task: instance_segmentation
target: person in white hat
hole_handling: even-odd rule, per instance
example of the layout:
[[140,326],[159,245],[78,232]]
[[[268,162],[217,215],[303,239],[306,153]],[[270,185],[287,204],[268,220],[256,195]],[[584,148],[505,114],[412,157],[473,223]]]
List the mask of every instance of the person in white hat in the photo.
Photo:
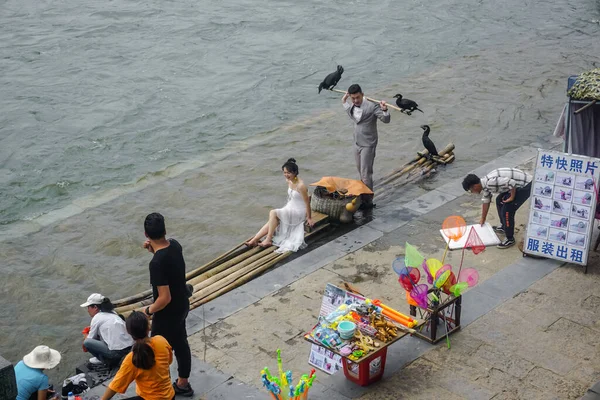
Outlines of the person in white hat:
[[87,308],[88,313],[92,318],[89,331],[85,337],[83,344],[84,348],[94,356],[90,359],[90,363],[95,364],[105,364],[110,367],[116,367],[130,350],[133,343],[133,338],[127,332],[124,320],[119,315],[114,312],[114,306],[109,299],[98,293],[94,293],[90,295],[85,303],[81,304],[81,307]]
[[49,348],[48,346],[40,345],[24,357],[14,368],[18,390],[18,394],[16,400],[28,400],[32,399],[39,400],[45,400],[53,393],[48,391],[49,385],[48,376],[43,373],[43,369],[51,369],[57,366],[61,359],[61,354],[57,351]]

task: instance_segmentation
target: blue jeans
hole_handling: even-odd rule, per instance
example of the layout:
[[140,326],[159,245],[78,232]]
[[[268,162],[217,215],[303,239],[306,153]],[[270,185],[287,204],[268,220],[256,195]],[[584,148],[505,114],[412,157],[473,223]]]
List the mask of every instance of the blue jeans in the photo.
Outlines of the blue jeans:
[[131,346],[121,350],[110,350],[107,345],[107,344],[100,340],[88,338],[85,339],[83,344],[90,354],[97,358],[105,364],[112,366],[119,364],[126,354],[128,354],[131,349]]

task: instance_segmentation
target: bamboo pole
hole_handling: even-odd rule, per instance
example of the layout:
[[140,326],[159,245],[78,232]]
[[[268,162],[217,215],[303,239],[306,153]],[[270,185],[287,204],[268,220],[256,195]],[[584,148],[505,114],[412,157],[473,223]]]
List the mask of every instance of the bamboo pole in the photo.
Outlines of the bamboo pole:
[[253,256],[248,258],[241,262],[231,266],[212,276],[199,282],[194,284],[194,294],[199,291],[216,282],[223,278],[227,277],[238,270],[259,261],[264,258],[269,256],[276,248],[272,247],[262,252],[258,253]]
[[[378,191],[377,191],[375,195],[377,199],[381,199],[391,194],[393,191],[406,184],[416,181],[418,177],[420,177],[431,170],[433,166],[438,165],[433,161],[424,162],[418,170],[413,170],[406,175],[406,179],[401,179],[403,180],[397,182],[393,182],[400,178],[403,175],[397,175],[393,181],[390,180],[391,185],[389,185]],[[454,159],[454,153],[446,153],[442,158],[446,163],[451,163]],[[416,171],[421,171],[417,175]]]
[[[239,244],[227,252],[212,260],[205,264],[200,267],[188,272],[186,275],[186,281],[214,267],[237,251],[246,251],[246,249],[238,249],[245,244],[245,240]],[[126,297],[113,302],[116,308],[128,305],[139,302],[143,300],[152,295],[152,290],[147,290],[137,294]]]
[[326,224],[324,224],[316,228],[313,227],[313,230],[307,234],[305,236],[305,240],[307,240],[320,233],[329,227],[331,225],[328,223]]
[[[410,171],[414,169],[418,166],[423,164],[426,161],[430,161],[425,157],[421,157],[417,162],[411,165],[403,170],[398,174],[395,175],[397,176]],[[441,157],[445,156],[445,155],[453,152],[456,146],[452,143],[447,144],[442,150],[437,153]]]
[[[421,176],[424,175],[432,170],[438,164],[434,162],[429,162],[427,166],[426,166],[421,169]],[[446,154],[442,159],[446,164],[450,163],[454,160],[454,155],[452,154]],[[444,165],[446,165],[445,164],[441,164]]]
[[406,163],[400,167],[394,170],[388,174],[379,179],[375,185],[375,187],[381,186],[385,180],[401,171],[407,167],[415,163],[425,155],[430,153],[425,149],[418,153],[422,154],[422,155],[418,155],[416,156],[410,161]]
[[133,310],[134,310],[145,305],[149,305],[153,303],[153,299],[154,298],[150,297],[145,299],[137,301],[138,302],[128,304],[123,306],[115,307],[114,311],[119,314]]
[[[201,301],[200,305],[217,297],[221,294],[226,292],[246,282],[249,278],[236,285],[237,280],[228,285],[229,289],[225,290],[219,290],[217,296],[210,295],[208,296],[209,300],[196,300],[191,300],[191,304],[199,305],[198,301]],[[282,254],[274,256],[276,258],[269,258],[268,260],[262,259],[257,260],[259,261],[267,261],[268,268],[273,266],[278,262],[288,257],[292,252],[287,252]],[[319,233],[329,226],[329,224],[323,224],[305,236],[307,239]],[[272,246],[267,249],[273,251],[277,248]],[[267,270],[267,268],[259,267],[261,271]],[[244,269],[247,271],[251,270],[250,266]],[[197,292],[195,291],[194,295],[198,298]],[[210,287],[214,289],[214,285]],[[276,253],[271,254],[275,255]]]
[[197,291],[190,299],[190,303],[196,302],[209,295],[234,282],[238,278],[255,269],[269,262],[278,257],[277,253],[272,252],[267,256],[247,265],[216,281],[202,289]]
[[129,296],[118,300],[112,303],[117,308],[141,301],[147,298],[152,295],[152,291],[153,290],[149,289],[134,295]]
[[[434,168],[438,165],[441,165],[434,162],[429,162],[419,170],[419,173],[412,174],[412,176],[408,177],[408,181],[412,183],[413,183],[421,179],[430,173],[431,173]],[[449,163],[453,161],[454,154],[450,155],[445,155],[443,159],[447,163]]]
[[452,163],[455,159],[455,155],[453,154],[451,154],[451,156],[450,154],[446,160],[447,165],[448,164]]
[[[406,167],[395,174],[390,175],[389,177],[379,182],[379,185],[384,185],[392,181],[422,165],[427,161],[427,157],[420,157],[418,161]],[[438,154],[442,157],[447,154],[453,152],[456,146],[452,143],[450,143],[442,149]]]
[[193,278],[202,273],[212,268],[216,265],[223,261],[237,251],[241,250],[246,251],[251,248],[248,247],[239,249],[241,246],[245,246],[245,242],[252,239],[252,237],[242,242],[227,252],[198,268],[187,273],[186,276],[186,280]]
[[188,279],[188,283],[195,286],[197,284],[217,274],[218,274],[232,266],[244,261],[249,258],[253,257],[263,249],[257,246],[248,251],[233,258],[215,267],[208,271],[189,280]]
[[[420,169],[411,171],[407,176],[407,180],[410,180],[411,178],[418,177],[423,175],[432,169],[437,165],[440,164],[433,160],[428,160],[422,165]],[[448,159],[453,153],[448,154],[448,152],[441,157],[442,161],[447,162]]]
[[129,315],[130,312],[134,310],[140,309],[147,306],[151,305],[154,301],[155,300],[151,297],[134,303],[119,307],[115,307],[114,311],[118,314],[122,314],[125,316]]
[[259,275],[268,269],[272,267],[280,261],[288,257],[292,252],[287,252],[277,256],[277,257],[267,263],[256,269],[239,278],[230,284],[225,287],[206,297],[202,299],[197,301],[190,305],[190,309],[193,309],[214,299],[229,291],[234,289],[244,284],[255,277]]
[[[281,260],[287,257],[292,252],[287,252],[283,254],[274,253],[269,255],[266,260],[262,259],[255,261],[254,265],[248,265],[244,269],[239,271],[229,279],[226,278],[216,282],[202,291],[195,293],[195,295],[190,298],[190,309],[197,307],[197,305],[204,303],[203,299],[208,298],[213,299],[226,292],[246,282],[250,278],[241,280],[235,278],[240,278],[258,268],[262,271],[266,270],[265,265],[271,267]],[[133,311],[142,311],[145,305],[138,306],[139,307],[120,312],[126,318]],[[214,294],[218,292],[216,296]],[[250,276],[255,276],[255,274]]]
[[[261,250],[260,248],[256,248],[237,257],[236,258],[253,253],[256,255],[252,256],[249,256],[239,260],[234,259],[218,266],[207,272],[188,281],[187,283],[194,285],[194,291],[198,290],[196,286],[207,280],[213,282],[215,276],[223,276],[224,273],[228,273],[227,270],[231,267],[237,268],[240,265],[244,266],[263,256],[263,254],[255,254]],[[115,308],[116,313],[121,313],[139,308],[144,305],[152,304],[153,299],[149,298],[138,302]],[[204,286],[200,286],[202,289]]]
[[[404,113],[404,111],[398,107],[389,103],[388,102],[387,107],[401,112]],[[365,99],[374,103],[380,103],[380,100],[375,99],[365,96]],[[344,91],[337,89],[333,88],[335,89],[329,89],[332,91],[344,94],[346,94],[346,91]]]
[[236,271],[224,278],[217,281],[203,289],[195,293],[193,297],[190,299],[190,303],[195,303],[217,291],[226,286],[234,282],[239,278],[243,276],[249,272],[269,262],[278,257],[278,253],[271,253],[266,257],[256,261]]
[[[259,255],[248,262],[251,262],[264,256],[267,255],[277,248],[271,245],[265,252],[258,253],[263,249],[259,247],[254,248],[249,251],[234,258],[221,265],[214,268],[201,276],[198,276],[187,282],[193,285],[197,284],[218,274],[239,263],[243,263],[250,258]],[[147,298],[128,304],[117,307],[114,310],[118,313],[124,314],[141,307],[152,304],[153,300],[152,298]],[[324,223],[313,229],[314,230],[304,236],[307,240],[320,233],[324,230],[329,227],[329,223]],[[152,292],[150,289],[149,296],[151,296]],[[247,262],[241,266],[249,264]],[[195,288],[194,292],[198,291]],[[228,271],[229,274],[232,271]]]
[[[396,178],[406,173],[411,171],[420,166],[421,166],[427,162],[431,162],[426,157],[422,157],[415,163],[406,168],[399,173],[392,177]],[[453,151],[454,149],[454,144],[451,143],[445,147],[442,151],[438,152],[438,155],[442,157],[447,154]]]

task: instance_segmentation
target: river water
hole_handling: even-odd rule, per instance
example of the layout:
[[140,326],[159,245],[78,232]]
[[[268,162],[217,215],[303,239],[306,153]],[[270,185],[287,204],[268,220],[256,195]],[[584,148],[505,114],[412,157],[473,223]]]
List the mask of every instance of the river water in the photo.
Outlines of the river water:
[[564,102],[567,76],[595,67],[600,60],[600,0],[537,2],[526,0],[442,0],[434,4],[421,1],[260,1],[236,0],[217,2],[198,0],[93,2],[88,0],[0,0],[0,249],[2,278],[0,282],[0,354],[15,362],[37,344],[44,343],[62,351],[66,362],[51,374],[56,378],[71,374],[72,362],[84,359],[76,342],[89,318],[79,306],[90,292],[98,291],[114,299],[146,289],[148,254],[141,250],[143,217],[156,210],[166,215],[168,233],[182,242],[189,268],[201,264],[249,236],[265,219],[269,209],[285,202],[285,184],[280,175],[280,166],[289,156],[298,159],[302,178],[311,182],[325,175],[356,177],[351,151],[351,125],[342,111],[338,94],[317,91],[318,83],[340,63],[346,69],[338,88],[344,89],[357,81],[370,96],[391,100],[396,92],[418,101],[425,113],[411,116],[392,114],[392,123],[381,127],[375,175],[379,177],[412,157],[421,146],[419,125],[429,123],[438,148],[451,141],[456,144],[457,161],[419,189],[426,190],[524,144],[548,139]]

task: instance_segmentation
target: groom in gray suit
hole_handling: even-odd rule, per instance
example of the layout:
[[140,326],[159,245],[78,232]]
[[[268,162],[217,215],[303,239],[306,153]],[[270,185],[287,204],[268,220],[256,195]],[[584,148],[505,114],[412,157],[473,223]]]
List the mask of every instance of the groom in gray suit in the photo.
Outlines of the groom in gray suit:
[[[382,101],[378,104],[365,100],[361,87],[357,84],[353,84],[348,89],[347,93],[343,96],[342,100],[344,108],[353,122],[355,127],[354,134],[354,152],[356,164],[362,181],[373,191],[373,168],[378,140],[377,119],[380,119],[384,123],[390,123],[391,117],[385,101]],[[369,208],[373,207],[371,196],[365,202],[365,207]],[[347,101],[349,97],[351,102]]]

